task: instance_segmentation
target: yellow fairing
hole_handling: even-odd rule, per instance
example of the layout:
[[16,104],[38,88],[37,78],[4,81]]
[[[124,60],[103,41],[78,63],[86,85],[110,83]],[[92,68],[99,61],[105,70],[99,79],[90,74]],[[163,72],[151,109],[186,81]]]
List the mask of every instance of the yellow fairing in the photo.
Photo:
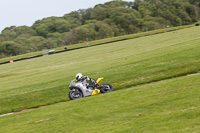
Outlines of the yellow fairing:
[[96,89],[95,89],[92,94],[92,95],[96,95],[100,93],[100,90]]
[[102,78],[98,78],[96,82],[99,84],[100,84],[100,82],[104,79]]

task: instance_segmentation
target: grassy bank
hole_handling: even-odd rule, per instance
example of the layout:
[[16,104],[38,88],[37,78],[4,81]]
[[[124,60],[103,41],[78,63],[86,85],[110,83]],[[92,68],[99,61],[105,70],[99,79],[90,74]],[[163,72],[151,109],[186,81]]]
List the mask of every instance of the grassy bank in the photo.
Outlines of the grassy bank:
[[185,29],[149,36],[123,41],[73,51],[52,55],[37,58],[3,65],[0,66],[0,114],[17,111],[27,108],[37,107],[43,105],[51,104],[69,100],[68,95],[69,90],[68,88],[69,84],[74,77],[76,73],[80,72],[93,78],[104,77],[104,82],[110,83],[114,86],[115,90],[123,89],[129,87],[137,85],[170,78],[197,72],[200,72],[200,46],[199,48],[200,40],[199,33],[200,27],[193,27]]
[[[193,25],[189,25],[174,27],[162,29],[150,31],[144,32],[133,34],[121,36],[109,38],[107,38],[99,40],[92,41],[87,43],[83,43],[71,45],[55,48],[51,48],[54,49],[57,53],[57,51],[61,51],[65,50],[66,46],[68,50],[70,50],[76,48],[91,46],[103,43],[107,43],[115,41],[120,41],[122,40],[135,38],[142,37],[150,35],[152,35],[166,32],[180,30],[180,29],[189,28],[194,26],[194,23]],[[8,62],[12,60],[17,60],[23,58],[31,57],[34,56],[41,55],[44,53],[41,51],[36,51],[38,52],[34,52],[21,55],[9,57],[0,59],[0,63]]]
[[42,133],[46,132],[50,133],[61,132],[79,133],[81,132],[100,133],[104,132],[108,133],[119,132],[128,132],[132,133],[145,132],[152,133],[156,132],[163,133],[170,133],[175,132],[184,133],[193,132],[198,133],[200,128],[199,122],[200,120],[199,114],[200,104],[199,92],[200,94],[199,74],[194,76],[186,76],[153,83],[130,88],[96,96],[93,96],[72,101],[60,103],[43,108],[36,109],[11,115],[10,116],[0,117],[0,126],[1,132],[8,133],[36,133],[34,132]]

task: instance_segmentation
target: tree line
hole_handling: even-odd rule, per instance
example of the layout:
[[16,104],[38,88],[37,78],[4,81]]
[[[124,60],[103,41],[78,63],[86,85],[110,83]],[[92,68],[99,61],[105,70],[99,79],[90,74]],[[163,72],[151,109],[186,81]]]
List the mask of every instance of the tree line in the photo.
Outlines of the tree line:
[[186,25],[191,24],[199,20],[200,8],[200,4],[199,0],[135,0],[134,2],[119,0],[112,0],[114,1],[107,2],[103,4],[97,4],[94,8],[82,9],[72,12],[61,17],[52,17],[44,18],[41,20],[37,20],[31,27],[25,26],[13,26],[7,27],[1,32],[0,37],[0,58],[22,54],[30,52],[38,51],[44,49],[48,49],[57,47],[70,45],[78,43],[85,41],[89,41],[112,37],[141,32],[164,28],[174,26]]

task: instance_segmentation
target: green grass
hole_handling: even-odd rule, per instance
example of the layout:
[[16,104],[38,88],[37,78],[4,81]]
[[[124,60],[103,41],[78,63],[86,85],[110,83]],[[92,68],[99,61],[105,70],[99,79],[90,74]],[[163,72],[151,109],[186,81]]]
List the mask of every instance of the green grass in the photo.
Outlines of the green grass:
[[114,86],[115,90],[118,90],[133,86],[152,82],[184,75],[191,73],[200,72],[200,46],[199,48],[200,40],[199,33],[200,27],[193,27],[186,29],[149,36],[113,43],[77,50],[37,58],[3,65],[0,66],[0,114],[16,111],[19,111],[23,109],[37,107],[43,105],[52,104],[69,100],[68,95],[69,90],[68,87],[71,81],[74,77],[76,73],[80,72],[93,78],[104,77],[104,82],[110,83]]
[[200,96],[199,98],[200,90],[200,85],[199,81],[200,75],[193,76],[186,76],[157,82],[138,86],[116,91],[106,94],[101,94],[97,96],[93,96],[72,101],[60,103],[43,108],[35,109],[26,112],[22,112],[8,116],[0,117],[0,128],[2,133],[41,133],[47,132],[50,133],[60,132],[71,133],[81,133],[79,132],[88,133],[100,133],[104,132],[109,133],[119,133],[124,132],[129,133],[138,133],[142,132],[153,133],[157,132],[162,133],[199,133],[200,129]]
[[[173,27],[162,29],[155,30],[151,31],[138,33],[134,34],[126,35],[115,37],[102,39],[88,42],[86,45],[86,43],[82,43],[71,45],[55,48],[51,48],[54,49],[56,51],[63,51],[66,46],[69,50],[72,49],[82,47],[90,46],[99,44],[103,43],[107,43],[109,42],[121,40],[125,39],[129,39],[133,38],[142,37],[144,36],[157,34],[171,31],[178,30],[186,28],[192,27],[195,25],[193,24],[191,25],[187,25],[183,26]],[[16,56],[13,56],[0,59],[0,63],[8,62],[12,60],[16,60],[18,59],[25,58],[33,56],[35,56],[43,54],[43,52],[41,51],[36,51],[38,52],[33,52],[29,53]]]

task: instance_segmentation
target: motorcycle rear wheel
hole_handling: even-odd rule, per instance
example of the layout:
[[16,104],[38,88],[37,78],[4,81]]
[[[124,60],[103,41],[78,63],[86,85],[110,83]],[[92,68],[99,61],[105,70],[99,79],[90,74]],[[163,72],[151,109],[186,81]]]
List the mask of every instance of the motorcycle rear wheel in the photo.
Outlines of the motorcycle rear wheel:
[[72,100],[78,99],[83,97],[82,91],[81,93],[79,90],[71,90],[69,93],[69,98]]
[[105,83],[100,86],[101,87],[100,91],[101,93],[105,93],[110,92],[114,90],[112,85],[108,84],[109,83]]

